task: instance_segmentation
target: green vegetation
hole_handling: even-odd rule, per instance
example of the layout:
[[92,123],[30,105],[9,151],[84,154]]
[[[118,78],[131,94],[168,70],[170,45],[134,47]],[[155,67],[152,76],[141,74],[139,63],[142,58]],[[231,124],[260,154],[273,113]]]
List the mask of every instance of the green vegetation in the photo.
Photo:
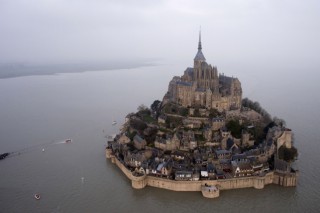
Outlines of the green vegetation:
[[188,116],[189,110],[187,108],[183,107],[182,106],[179,110],[179,115],[183,116],[185,116],[183,117]]
[[162,102],[159,100],[155,100],[151,105],[150,107],[151,111],[156,117],[157,119],[159,115],[160,115]]
[[221,117],[222,116],[222,112],[221,114],[217,109],[210,109],[209,118],[211,119],[217,117]]
[[169,129],[164,128],[160,127],[159,130],[160,131],[166,133],[171,132],[171,130]]
[[196,117],[200,117],[200,113],[198,108],[195,108],[194,113],[194,115],[192,116]]
[[297,157],[298,153],[296,148],[292,146],[291,148],[288,148],[284,146],[281,146],[278,151],[278,155],[279,159],[285,160],[285,161],[289,162],[293,161]]
[[135,129],[141,132],[146,128],[147,128],[147,125],[142,120],[138,119],[134,119],[130,120],[130,126]]
[[195,137],[196,141],[200,142],[201,141],[205,141],[205,139],[203,135],[201,134],[195,134]]
[[189,112],[188,108],[171,103],[166,104],[163,108],[163,112],[169,114],[174,114],[182,116],[187,116]]
[[178,127],[182,125],[182,118],[180,117],[176,117],[168,116],[166,120],[166,127],[169,128],[174,128]]
[[150,109],[143,105],[140,105],[138,108],[138,112],[136,114],[141,120],[147,123],[156,123],[157,121],[156,119],[151,116],[151,112]]
[[132,142],[134,137],[137,133],[136,131],[133,131],[131,134],[129,131],[126,133],[127,137],[129,137]]
[[257,112],[263,116],[265,124],[266,123],[270,123],[272,120],[270,114],[264,109],[260,106],[259,102],[254,102],[251,100],[247,98],[244,98],[242,101],[242,106],[245,107],[246,107],[253,110]]
[[231,131],[232,136],[236,137],[237,138],[241,138],[242,129],[245,127],[239,123],[239,120],[230,120],[230,122],[229,120],[227,124],[226,122],[226,126],[229,131]]
[[255,140],[255,144],[259,144],[265,140],[267,134],[268,133],[264,132],[264,128],[266,128],[262,125],[264,124],[259,123],[261,124],[256,124],[254,128],[252,128],[253,132],[254,140]]
[[142,118],[143,121],[150,124],[151,123],[156,123],[157,121],[150,115],[143,115]]

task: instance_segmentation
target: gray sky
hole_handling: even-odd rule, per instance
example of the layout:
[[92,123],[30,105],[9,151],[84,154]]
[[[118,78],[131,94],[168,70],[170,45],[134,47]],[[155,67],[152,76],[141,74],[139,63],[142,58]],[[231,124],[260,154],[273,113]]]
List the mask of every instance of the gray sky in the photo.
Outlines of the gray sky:
[[319,65],[320,35],[320,0],[208,0],[203,1],[195,0],[159,0],[155,1],[147,0],[137,1],[123,0],[0,0],[0,63],[16,62],[37,63],[59,63],[100,62],[114,60],[144,60],[155,59],[173,63],[177,61],[190,66],[197,48],[199,26],[202,25],[202,34],[203,52],[209,63],[223,65],[229,63],[237,64],[253,62],[260,65],[281,64],[304,64]]

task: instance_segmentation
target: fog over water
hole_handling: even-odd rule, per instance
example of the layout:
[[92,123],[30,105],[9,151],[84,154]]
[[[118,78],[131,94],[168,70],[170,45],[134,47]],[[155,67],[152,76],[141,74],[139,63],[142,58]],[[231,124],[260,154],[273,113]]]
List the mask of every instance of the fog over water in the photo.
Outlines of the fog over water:
[[[260,68],[264,66],[279,67],[286,66],[295,67],[299,66],[315,68],[319,65],[319,43],[320,31],[319,15],[320,3],[316,0],[286,0],[282,1],[270,0],[245,0],[233,1],[205,0],[201,1],[189,0],[132,1],[100,0],[89,1],[85,0],[70,1],[58,0],[1,0],[0,5],[0,64],[20,63],[36,65],[51,64],[67,64],[102,63],[116,61],[137,61],[164,60],[163,63],[180,61],[186,64],[194,55],[199,27],[201,24],[204,49],[204,53],[209,62],[217,65],[230,67],[234,75],[238,74],[237,67],[251,67]],[[273,74],[278,74],[269,70]]]
[[[0,153],[22,150],[20,155],[0,161],[0,212],[139,212],[143,211],[162,212],[205,212],[209,211],[246,212],[318,212],[320,192],[319,175],[320,101],[319,70],[320,28],[319,15],[320,3],[316,1],[253,1],[248,0],[232,1],[138,1],[73,1],[1,0],[0,8]],[[148,187],[142,190],[133,190],[130,183],[116,167],[105,159],[104,153],[105,135],[116,133],[124,121],[124,116],[142,104],[149,106],[156,99],[162,99],[173,76],[182,74],[187,67],[192,65],[197,49],[199,26],[202,25],[202,48],[208,63],[218,67],[218,72],[239,78],[242,84],[244,96],[259,102],[271,115],[285,119],[288,127],[294,131],[295,145],[299,151],[299,159],[296,164],[300,172],[299,185],[294,188],[285,188],[271,185],[262,190],[248,189],[222,191],[218,199],[204,199],[200,193],[179,193]],[[37,202],[32,196],[38,191],[43,198]],[[67,138],[73,138],[73,144],[61,144]],[[111,126],[113,120],[119,121],[117,126]]]

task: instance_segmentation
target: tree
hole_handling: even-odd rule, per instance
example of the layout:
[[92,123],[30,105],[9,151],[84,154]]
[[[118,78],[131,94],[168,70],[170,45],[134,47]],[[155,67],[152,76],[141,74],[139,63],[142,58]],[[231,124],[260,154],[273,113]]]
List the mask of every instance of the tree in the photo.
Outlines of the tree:
[[274,116],[273,121],[277,126],[281,127],[285,127],[286,125],[286,124],[285,120],[277,117],[275,117]]
[[147,125],[142,120],[138,119],[133,119],[131,120],[130,121],[130,126],[135,129],[139,131],[143,131],[146,127],[147,129]]
[[183,116],[187,116],[189,112],[189,110],[188,109],[184,107],[180,107],[179,112],[180,115]]
[[279,159],[280,159],[284,160],[288,162],[292,161],[297,157],[298,153],[296,148],[292,146],[291,148],[286,148],[285,146],[281,146],[278,150],[278,155]]
[[227,129],[231,131],[232,136],[237,137],[235,138],[239,138],[241,137],[241,133],[243,128],[242,125],[241,126],[238,120],[230,120],[226,125]]
[[139,111],[143,111],[148,109],[144,104],[140,104],[142,105],[138,106],[137,110]]
[[159,100],[155,100],[151,105],[150,107],[152,111],[152,112],[156,113],[160,111],[162,102]]
[[271,122],[271,117],[269,113],[264,109],[261,106],[259,102],[254,102],[251,100],[247,98],[244,98],[242,101],[242,106],[253,110],[259,113],[259,114],[263,116],[265,123],[267,123]]

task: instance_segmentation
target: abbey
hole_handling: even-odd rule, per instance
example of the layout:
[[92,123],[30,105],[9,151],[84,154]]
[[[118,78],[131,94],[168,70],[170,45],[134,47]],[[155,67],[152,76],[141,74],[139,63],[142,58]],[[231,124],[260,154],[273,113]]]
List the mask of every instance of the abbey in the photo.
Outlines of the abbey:
[[198,51],[194,59],[194,64],[193,68],[189,67],[185,70],[183,76],[180,77],[176,76],[170,81],[168,91],[164,97],[163,103],[172,102],[179,104],[186,107],[201,107],[209,109],[216,109],[221,112],[227,110],[236,109],[240,109],[242,97],[242,90],[240,81],[236,78],[223,75],[218,73],[217,67],[212,66],[206,62],[206,60],[202,52],[201,37],[201,31],[199,35]]

